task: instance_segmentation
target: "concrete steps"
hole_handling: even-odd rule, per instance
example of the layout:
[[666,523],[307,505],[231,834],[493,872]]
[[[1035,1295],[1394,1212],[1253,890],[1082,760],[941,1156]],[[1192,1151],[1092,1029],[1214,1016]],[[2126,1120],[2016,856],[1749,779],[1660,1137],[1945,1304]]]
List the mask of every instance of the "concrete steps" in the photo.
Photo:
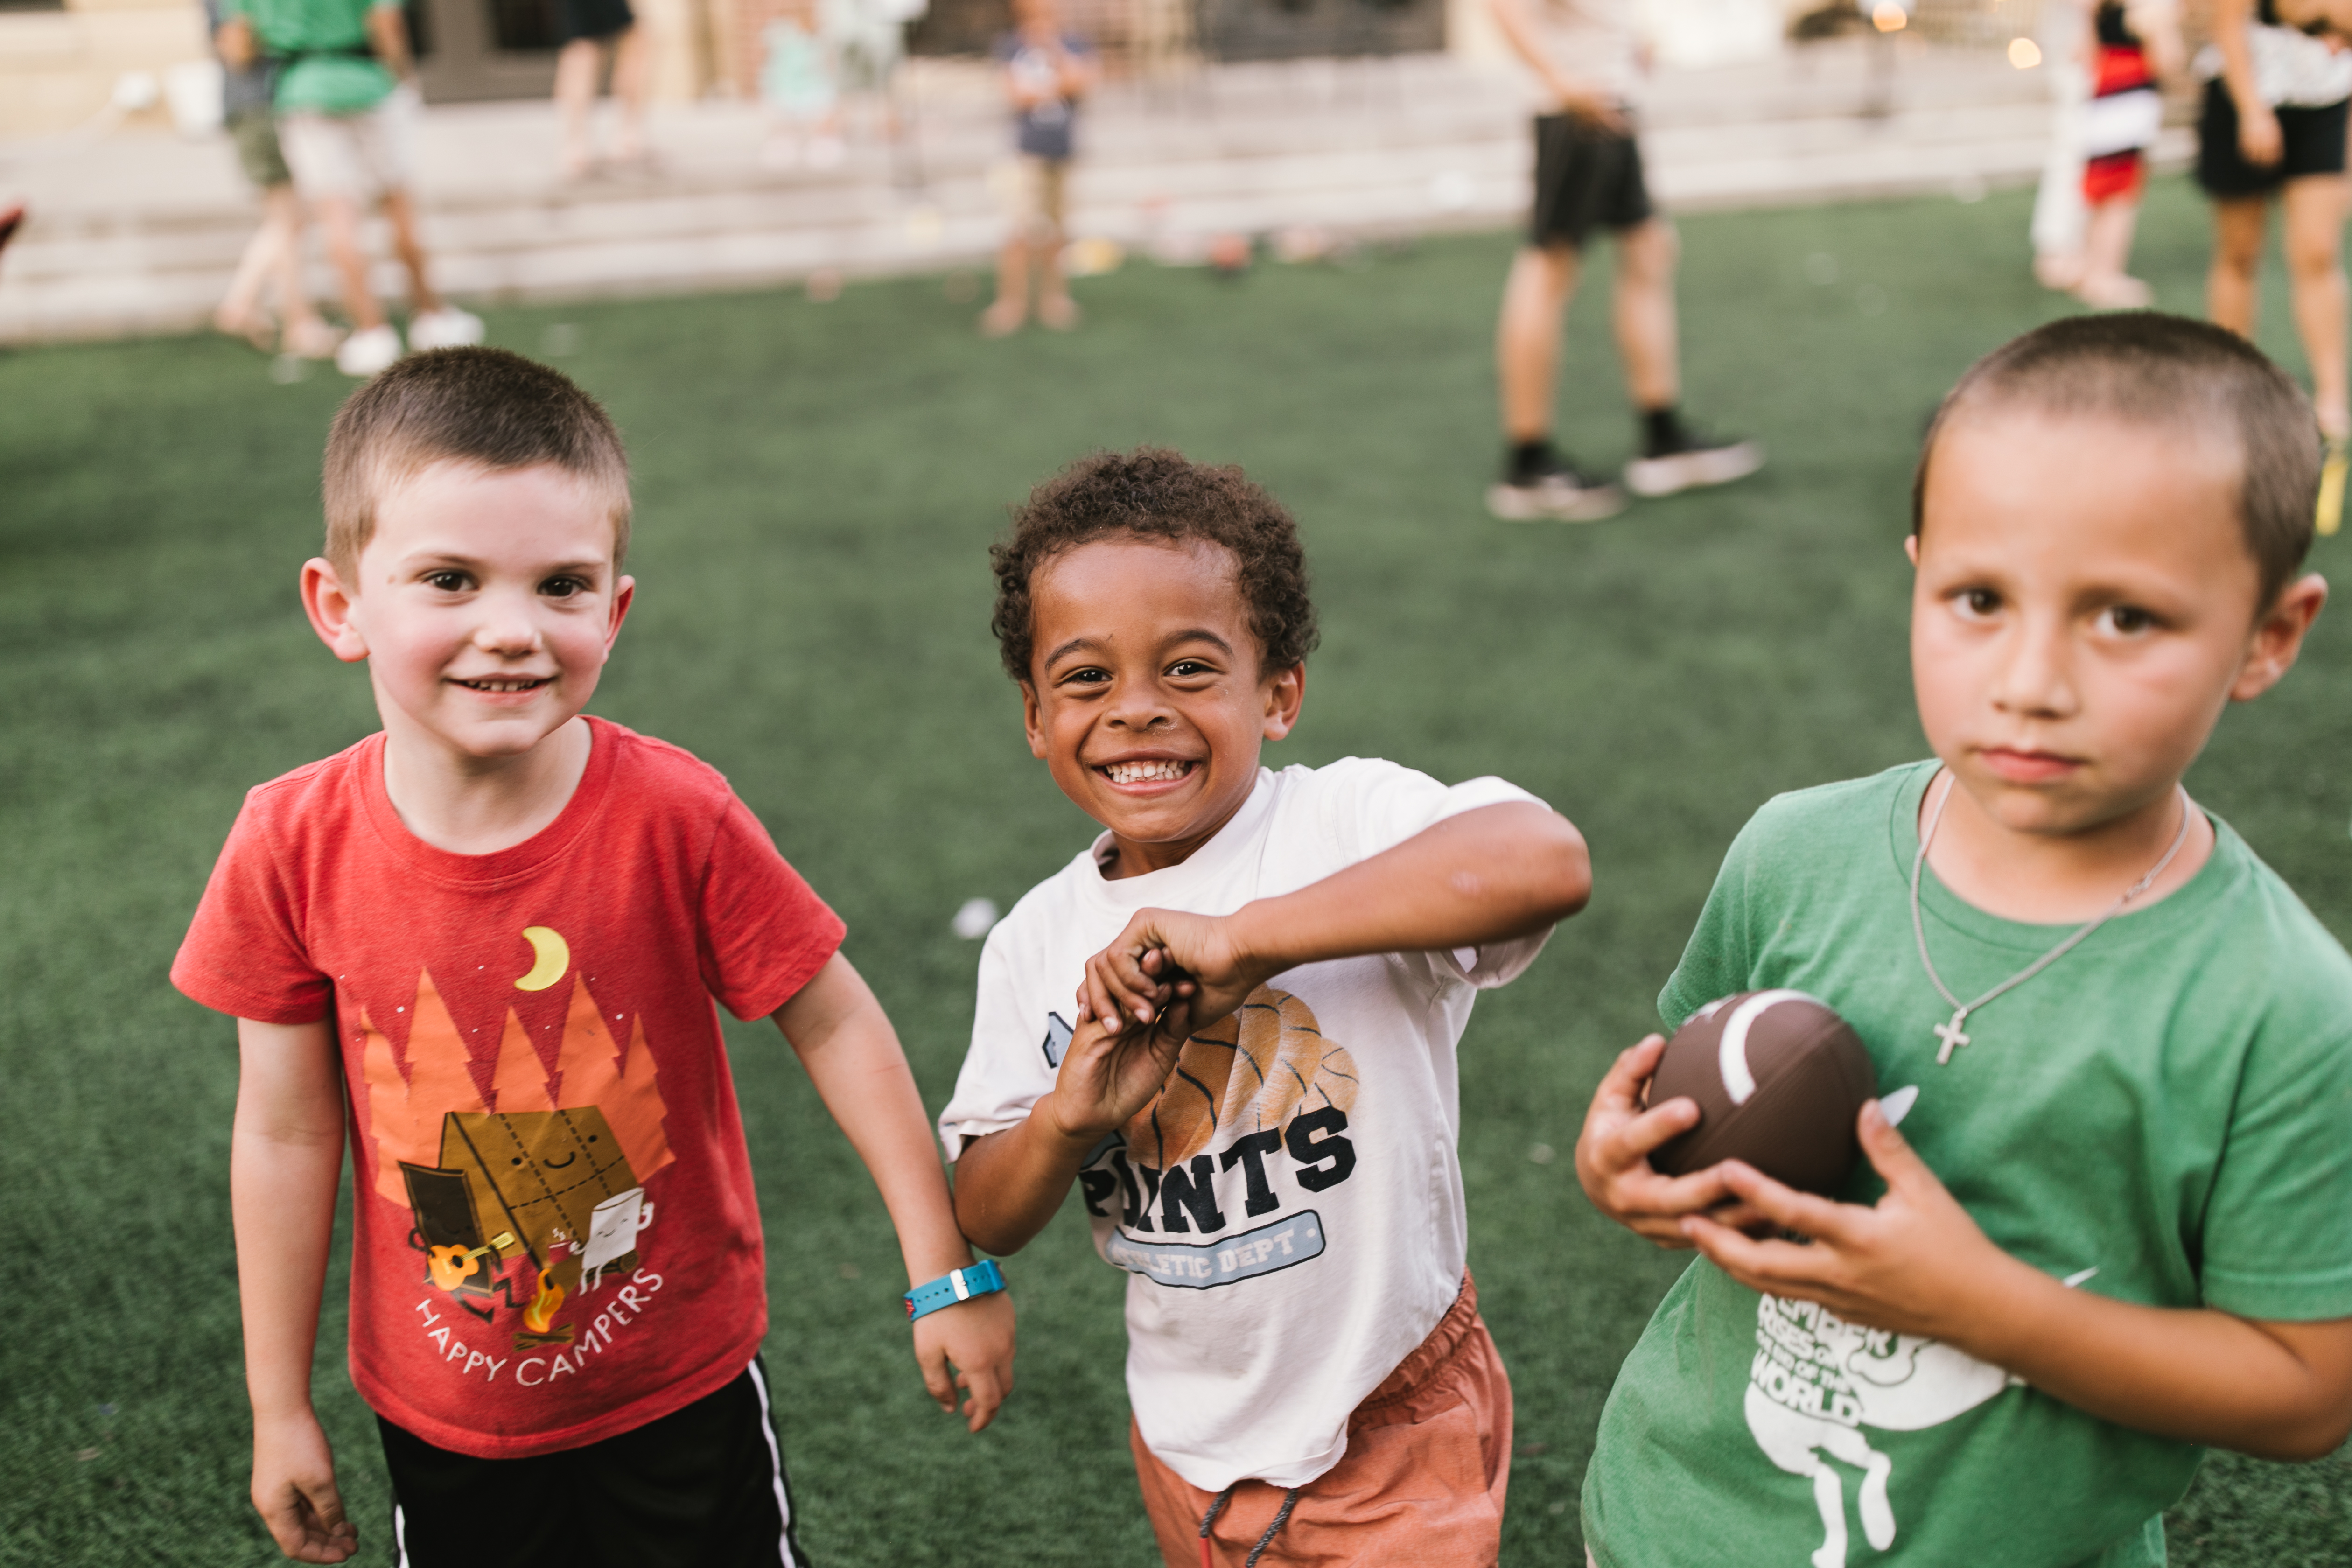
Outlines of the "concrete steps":
[[[986,68],[926,60],[911,69],[904,100],[911,131],[896,150],[861,145],[839,169],[775,169],[761,164],[762,122],[751,105],[708,102],[656,113],[656,177],[556,182],[554,126],[541,103],[440,106],[426,114],[417,185],[439,286],[462,300],[545,300],[775,284],[826,269],[860,275],[978,264],[1002,235],[989,177],[1005,134]],[[1312,227],[1342,236],[1510,226],[1527,203],[1528,96],[1520,74],[1430,57],[1213,68],[1176,80],[1114,85],[1088,108],[1071,227],[1175,261],[1198,256],[1212,233]],[[1653,184],[1664,202],[1684,209],[1970,188],[2033,177],[2045,153],[2046,82],[1990,54],[1910,48],[1893,58],[1892,90],[1864,47],[1832,44],[1759,65],[1659,79],[1643,111]],[[257,218],[226,142],[125,134],[80,145],[0,144],[0,191],[29,195],[33,219],[0,265],[0,342],[182,330],[206,320]],[[387,264],[378,288],[396,298],[403,280]],[[1885,98],[1891,113],[1860,112]]]

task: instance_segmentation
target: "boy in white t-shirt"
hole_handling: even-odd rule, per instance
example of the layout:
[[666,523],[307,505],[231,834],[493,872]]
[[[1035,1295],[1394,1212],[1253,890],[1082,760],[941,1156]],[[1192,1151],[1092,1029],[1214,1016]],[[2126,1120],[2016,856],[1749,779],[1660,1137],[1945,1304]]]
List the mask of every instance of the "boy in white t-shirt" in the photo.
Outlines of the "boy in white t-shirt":
[[1127,1270],[1131,1444],[1148,1510],[1168,1563],[1350,1561],[1480,1565],[1496,1562],[1509,1458],[1510,1390],[1466,1274],[1455,1053],[1476,990],[1513,979],[1590,893],[1589,858],[1573,826],[1524,792],[1491,777],[1449,788],[1398,764],[1361,759],[1271,772],[1257,759],[1297,721],[1315,627],[1296,530],[1277,502],[1239,473],[1150,448],[1085,458],[1032,494],[993,558],[999,588],[993,627],[1023,696],[1028,740],[1066,794],[1108,829],[1085,853],[1026,896],[991,936],[982,960],[973,1043],[940,1129],[957,1171],[958,1221],[980,1247],[1007,1254],[1041,1231],[1077,1180],[1104,1258]]

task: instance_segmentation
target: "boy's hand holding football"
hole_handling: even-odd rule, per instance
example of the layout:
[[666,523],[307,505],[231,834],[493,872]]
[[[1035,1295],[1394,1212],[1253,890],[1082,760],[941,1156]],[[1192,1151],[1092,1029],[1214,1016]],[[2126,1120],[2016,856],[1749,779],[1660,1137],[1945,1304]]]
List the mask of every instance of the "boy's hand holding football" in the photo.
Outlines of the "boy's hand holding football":
[[1970,1330],[1984,1323],[1995,1300],[2017,1282],[2014,1272],[2039,1273],[1995,1246],[1885,1117],[1874,1100],[1859,1112],[1858,1132],[1863,1151],[1889,1188],[1875,1205],[1847,1205],[1792,1189],[1738,1161],[1727,1161],[1706,1173],[1770,1227],[1805,1238],[1802,1242],[1746,1235],[1707,1214],[1687,1214],[1678,1222],[1685,1237],[1738,1282],[1764,1293],[1820,1302],[1849,1322],[1966,1345]]
[[1685,1225],[1687,1217],[1711,1211],[1719,1228],[1748,1229],[1763,1221],[1757,1210],[1741,1204],[1726,1179],[1727,1164],[1671,1178],[1659,1172],[1650,1163],[1651,1152],[1696,1124],[1701,1115],[1696,1103],[1684,1096],[1644,1109],[1643,1094],[1666,1045],[1664,1037],[1654,1033],[1620,1055],[1598,1088],[1575,1149],[1577,1176],[1589,1198],[1602,1214],[1664,1247],[1686,1250],[1697,1243]]

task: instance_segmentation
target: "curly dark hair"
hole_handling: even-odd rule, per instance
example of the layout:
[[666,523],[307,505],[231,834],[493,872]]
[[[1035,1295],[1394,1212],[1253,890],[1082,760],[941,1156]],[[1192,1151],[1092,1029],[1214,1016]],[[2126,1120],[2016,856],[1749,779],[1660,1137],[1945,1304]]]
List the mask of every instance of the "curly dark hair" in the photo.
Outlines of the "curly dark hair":
[[1200,540],[1223,547],[1236,559],[1236,584],[1248,605],[1250,626],[1260,646],[1263,670],[1277,670],[1301,665],[1319,639],[1304,554],[1292,517],[1272,496],[1236,468],[1195,464],[1172,449],[1143,446],[1128,452],[1099,451],[1076,460],[1036,489],[1013,510],[1012,531],[990,550],[998,591],[991,623],[1007,671],[1017,680],[1030,680],[1034,612],[1031,589],[1037,570],[1066,551],[1104,537],[1122,534],[1176,544]]

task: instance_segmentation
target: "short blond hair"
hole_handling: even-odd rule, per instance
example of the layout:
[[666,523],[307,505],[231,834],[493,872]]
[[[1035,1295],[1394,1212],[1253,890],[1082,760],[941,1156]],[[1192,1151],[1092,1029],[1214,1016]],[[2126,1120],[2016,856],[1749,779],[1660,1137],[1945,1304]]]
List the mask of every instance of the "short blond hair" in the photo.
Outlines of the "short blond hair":
[[601,405],[562,374],[507,350],[467,346],[433,351],[406,357],[352,394],[333,419],[324,456],[325,555],[343,583],[358,591],[357,561],[374,531],[377,507],[387,493],[436,462],[454,461],[498,471],[550,464],[578,479],[606,502],[614,529],[614,565],[617,572],[628,552],[632,510],[627,459],[618,432]]

